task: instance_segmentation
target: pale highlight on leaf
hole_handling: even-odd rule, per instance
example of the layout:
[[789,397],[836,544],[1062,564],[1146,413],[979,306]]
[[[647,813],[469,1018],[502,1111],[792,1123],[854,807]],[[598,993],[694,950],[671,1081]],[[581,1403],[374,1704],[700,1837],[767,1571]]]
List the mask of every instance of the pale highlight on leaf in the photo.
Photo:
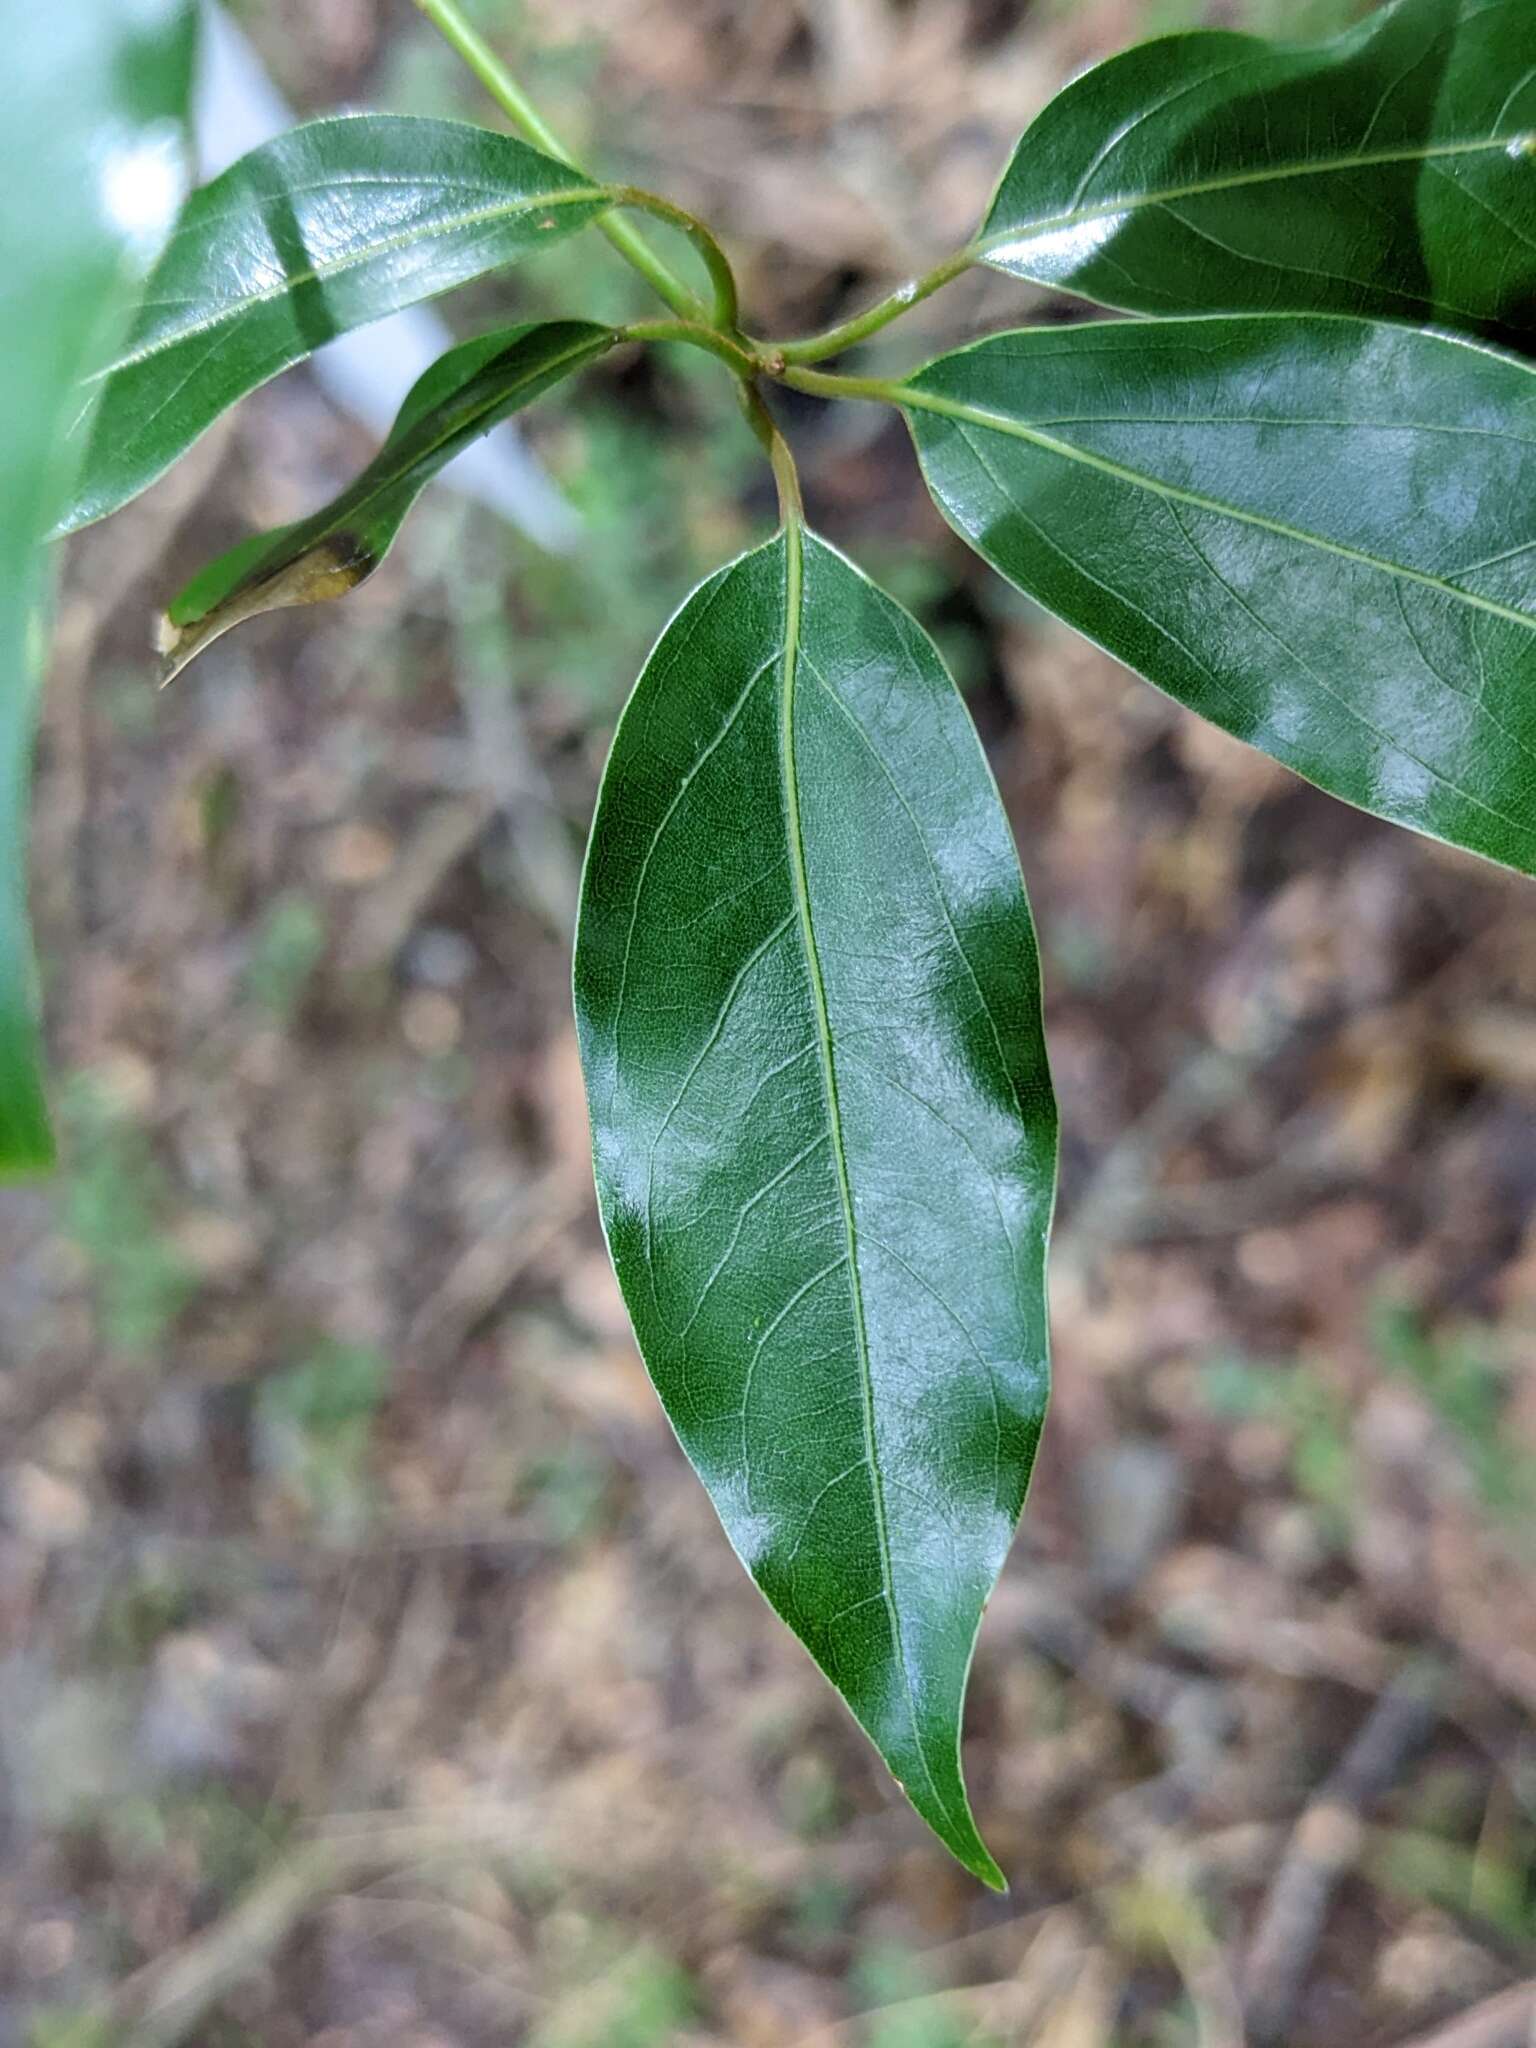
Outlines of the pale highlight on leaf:
[[30,773],[50,595],[42,541],[72,481],[64,436],[81,378],[118,339],[181,187],[184,165],[182,118],[189,86],[194,18],[187,0],[73,0],[63,8],[16,7],[6,13],[4,110],[0,125],[0,542],[0,1177],[40,1170],[53,1161],[26,890]]

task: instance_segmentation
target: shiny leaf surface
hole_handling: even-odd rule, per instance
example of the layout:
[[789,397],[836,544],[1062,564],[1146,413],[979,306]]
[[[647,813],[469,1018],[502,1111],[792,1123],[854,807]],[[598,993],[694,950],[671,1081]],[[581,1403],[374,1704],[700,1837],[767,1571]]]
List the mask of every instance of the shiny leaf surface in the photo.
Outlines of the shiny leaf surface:
[[89,448],[64,531],[109,513],[154,481],[229,405],[338,335],[509,263],[589,223],[607,206],[607,196],[578,173],[518,141],[468,124],[404,116],[366,115],[314,121],[250,153],[190,198],[152,276],[126,346],[96,381],[94,411],[81,413]]
[[1530,346],[1536,341],[1536,11],[1527,0],[1404,0],[1328,44],[1292,47],[1222,30],[1172,36],[1134,48],[1086,73],[1048,106],[1022,138],[982,230],[981,251],[992,266],[1125,309],[1153,313],[1317,310],[1436,322]]
[[1355,805],[1532,874],[1536,864],[1536,370],[1483,346],[1343,317],[1098,324],[1000,335],[935,361],[910,382],[905,401],[928,483],[949,521],[1013,582],[1190,708]]
[[621,720],[601,795],[586,869],[576,963],[576,1000],[605,1230],[641,1347],[670,1419],[757,1584],[837,1686],[925,1820],[969,1870],[1002,1881],[973,1824],[959,1765],[959,1728],[973,1638],[1020,1512],[1047,1394],[1043,1261],[1055,1179],[1055,1118],[1044,1052],[1035,940],[1008,827],[972,726],[936,651],[910,617],[832,549],[795,527],[706,581],[664,633]]
[[358,479],[325,508],[301,521],[245,540],[199,573],[168,608],[162,638],[167,683],[222,632],[266,611],[342,597],[373,573],[385,556],[412,505],[431,479],[472,441],[615,344],[614,331],[586,322],[556,322],[498,330],[455,347],[422,376],[410,392],[380,453]]
[[170,224],[183,185],[182,115],[189,83],[192,21],[181,0],[77,0],[65,9],[19,10],[7,17],[5,111],[0,126],[0,642],[0,1174],[44,1167],[52,1156],[42,1085],[25,883],[29,771],[46,597],[39,546],[67,488],[61,444],[79,377],[116,342],[139,279]]

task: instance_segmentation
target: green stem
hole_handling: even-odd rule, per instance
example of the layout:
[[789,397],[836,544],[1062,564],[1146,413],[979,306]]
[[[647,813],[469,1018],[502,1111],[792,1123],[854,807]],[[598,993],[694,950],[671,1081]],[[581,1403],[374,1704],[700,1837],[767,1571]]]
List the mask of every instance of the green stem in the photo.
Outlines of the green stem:
[[620,340],[635,342],[675,342],[700,348],[720,359],[741,379],[747,380],[758,374],[762,366],[742,343],[710,326],[698,321],[660,321],[633,323],[617,331]]
[[904,283],[886,297],[864,311],[818,333],[785,343],[759,344],[764,353],[789,365],[814,363],[852,347],[898,319],[912,307],[927,299],[974,264],[977,255],[973,246],[967,245],[921,276]]
[[900,407],[911,403],[911,394],[900,381],[834,374],[791,365],[774,372],[779,381],[792,388],[823,398],[865,400],[884,403]]
[[[459,55],[523,134],[541,150],[576,169],[570,153],[508,70],[464,16],[456,0],[414,0],[418,8]],[[672,310],[686,320],[698,317],[703,310],[697,297],[629,222],[614,213],[602,217],[597,224],[610,242],[651,285]]]
[[664,198],[635,187],[612,188],[616,204],[648,213],[676,228],[688,237],[702,260],[710,276],[714,294],[713,323],[718,329],[735,334],[739,321],[739,301],[736,280],[728,258],[710,230],[701,220]]

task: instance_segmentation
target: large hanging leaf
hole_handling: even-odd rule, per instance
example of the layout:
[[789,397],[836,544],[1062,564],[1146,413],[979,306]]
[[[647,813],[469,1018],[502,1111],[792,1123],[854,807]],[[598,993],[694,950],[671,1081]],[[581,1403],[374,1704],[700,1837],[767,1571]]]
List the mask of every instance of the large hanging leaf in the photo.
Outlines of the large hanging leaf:
[[1529,0],[1405,0],[1324,46],[1292,47],[1220,30],[1173,36],[1136,47],[1083,75],[1046,108],[1019,143],[983,227],[978,252],[995,267],[1126,309],[1152,313],[1317,310],[1435,321],[1530,344],[1536,337],[1536,10]]
[[1012,581],[1183,703],[1353,804],[1532,874],[1536,863],[1536,370],[1469,342],[1343,318],[1243,318],[1093,325],[1002,334],[929,364],[901,393],[930,487],[949,521]]
[[118,508],[164,472],[228,406],[340,334],[520,258],[582,227],[606,208],[609,196],[579,173],[512,138],[466,124],[405,116],[362,115],[315,121],[253,151],[190,198],[152,278],[125,348],[100,375],[81,420],[90,440],[75,498],[60,528],[68,531]]
[[601,794],[587,865],[576,961],[576,1002],[606,1233],[643,1353],[671,1421],[754,1579],[842,1693],[924,1819],[969,1870],[1000,1884],[966,1802],[957,1746],[974,1634],[1018,1518],[1046,1400],[1047,1348],[1043,1269],[1057,1147],[1032,926],[1007,825],[976,737],[935,649],[908,615],[827,545],[793,528],[705,582],[663,635],[622,718]]
[[181,114],[189,84],[192,21],[182,0],[76,0],[59,10],[19,9],[7,17],[5,113],[0,125],[0,646],[0,1173],[39,1168],[52,1156],[41,1081],[25,882],[28,784],[45,599],[38,545],[62,498],[61,439],[75,385],[97,349],[114,344],[135,283],[170,223],[182,184]]
[[428,482],[471,441],[616,344],[616,332],[588,322],[554,322],[493,331],[448,351],[412,388],[380,453],[355,482],[323,509],[299,522],[247,539],[201,571],[170,605],[166,616],[164,681],[169,681],[222,632],[266,611],[344,596],[375,571],[413,504]]

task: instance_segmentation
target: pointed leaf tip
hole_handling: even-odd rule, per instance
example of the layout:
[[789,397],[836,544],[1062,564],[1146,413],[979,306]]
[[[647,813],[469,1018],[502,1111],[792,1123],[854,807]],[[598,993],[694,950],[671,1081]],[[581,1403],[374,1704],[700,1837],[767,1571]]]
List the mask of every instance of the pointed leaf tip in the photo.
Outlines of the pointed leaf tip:
[[352,533],[344,532],[322,539],[293,560],[280,559],[271,570],[253,575],[232,588],[228,595],[200,617],[178,624],[170,610],[160,618],[156,644],[162,659],[159,683],[164,689],[214,640],[238,624],[272,610],[330,601],[347,595],[371,574],[380,560]]

